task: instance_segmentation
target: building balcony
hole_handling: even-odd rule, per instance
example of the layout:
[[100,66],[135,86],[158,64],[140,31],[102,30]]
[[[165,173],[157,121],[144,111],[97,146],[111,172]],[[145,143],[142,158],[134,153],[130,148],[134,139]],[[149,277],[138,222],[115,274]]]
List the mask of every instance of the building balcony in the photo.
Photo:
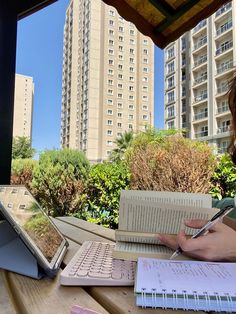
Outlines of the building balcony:
[[203,75],[205,76],[201,76],[195,79],[193,83],[193,86],[198,85],[202,83],[207,81],[207,75]]
[[199,132],[195,132],[195,138],[200,138],[209,136],[208,135],[208,131],[201,131]]
[[233,47],[233,41],[231,41],[226,43],[222,45],[220,46],[222,47],[217,48],[216,52],[216,56],[220,55],[229,50]]
[[187,123],[185,122],[182,123],[182,127],[184,130],[187,126]]
[[217,154],[223,154],[227,152],[228,148],[229,147],[221,146],[223,147],[218,147],[217,150]]
[[207,36],[204,37],[195,44],[194,43],[193,51],[196,51],[197,50],[205,45],[206,45],[207,41]]
[[220,134],[225,133],[230,131],[230,126],[220,126],[222,127],[218,127],[217,132],[217,134]]
[[217,88],[217,94],[220,94],[228,92],[229,86],[228,88],[228,84],[226,85],[224,85]]
[[175,101],[175,99],[173,98],[169,99],[168,98],[166,105],[169,105],[174,103]]
[[206,26],[207,22],[207,20],[205,19],[203,20],[196,25],[193,29],[193,34],[197,33],[197,32],[205,26]]
[[194,102],[196,103],[207,99],[208,98],[208,94],[206,93],[198,95],[194,98]]
[[217,74],[221,74],[227,72],[233,68],[233,60],[231,60],[218,67],[217,68]]
[[205,112],[201,112],[199,113],[194,115],[193,120],[194,121],[196,121],[204,119],[208,117],[208,112],[207,111]]
[[224,33],[230,29],[232,29],[232,20],[227,21],[224,25],[223,25],[216,30],[216,36],[219,36]]
[[194,63],[194,68],[195,68],[207,62],[207,55],[204,55],[204,56],[200,58],[196,61]]
[[219,9],[216,11],[215,16],[216,18],[220,16],[226,12],[227,11],[231,9],[232,7],[232,2],[230,2],[224,5]]
[[218,106],[217,108],[217,112],[215,113],[220,114],[224,113],[229,112],[229,105],[224,105],[222,106]]

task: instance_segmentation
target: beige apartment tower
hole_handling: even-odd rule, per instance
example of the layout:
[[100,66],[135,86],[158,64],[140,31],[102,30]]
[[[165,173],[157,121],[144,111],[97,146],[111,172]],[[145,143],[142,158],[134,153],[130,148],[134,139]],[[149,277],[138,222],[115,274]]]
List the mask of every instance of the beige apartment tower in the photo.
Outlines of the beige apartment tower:
[[121,18],[113,7],[105,5],[101,0],[71,0],[67,10],[64,29],[63,72],[62,95],[61,126],[61,146],[82,150],[91,162],[99,162],[108,158],[111,151],[114,147],[114,140],[127,130],[144,130],[147,125],[153,125],[154,101],[154,46],[151,40],[138,32],[134,25]]
[[31,141],[32,135],[32,119],[33,107],[34,87],[34,83],[32,77],[16,74],[15,79],[15,85],[14,108],[14,112],[13,133],[13,137],[28,137]]
[[189,32],[185,33],[180,39],[170,44],[165,50],[165,128],[186,128],[188,138],[207,141],[215,147],[216,152],[221,153],[226,152],[229,142],[230,121],[231,117],[228,104],[227,93],[230,81],[233,75],[236,62],[236,1],[234,0],[221,7],[215,14],[202,21],[193,29]]

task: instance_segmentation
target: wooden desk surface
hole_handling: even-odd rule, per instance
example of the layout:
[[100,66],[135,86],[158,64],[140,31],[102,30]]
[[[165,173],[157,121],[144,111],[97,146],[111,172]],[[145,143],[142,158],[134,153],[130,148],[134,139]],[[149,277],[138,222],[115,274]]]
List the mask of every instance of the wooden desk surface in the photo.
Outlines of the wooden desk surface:
[[[177,311],[157,309],[142,309],[135,306],[133,287],[68,287],[60,286],[59,281],[59,275],[54,279],[45,278],[40,280],[36,280],[0,269],[0,314],[70,314],[70,308],[75,304],[92,309],[102,314],[110,313],[113,314],[152,314],[150,313],[164,314],[171,313],[175,314],[197,313],[193,311]],[[106,242],[114,242],[115,238],[114,231],[71,217],[63,217],[54,219],[55,223],[68,240],[70,245],[67,253],[64,259],[64,263],[67,264],[81,244],[86,240],[94,240]],[[205,312],[197,312],[202,314]]]

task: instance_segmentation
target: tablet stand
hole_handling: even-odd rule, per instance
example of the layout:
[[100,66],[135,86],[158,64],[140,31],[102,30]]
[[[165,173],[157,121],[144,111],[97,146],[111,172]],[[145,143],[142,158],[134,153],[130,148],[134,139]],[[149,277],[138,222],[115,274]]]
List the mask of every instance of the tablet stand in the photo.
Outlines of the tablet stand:
[[18,273],[24,275],[37,279],[40,279],[43,275],[38,264],[36,259],[34,256],[26,246],[17,233],[13,228],[5,219],[0,222],[0,268]]

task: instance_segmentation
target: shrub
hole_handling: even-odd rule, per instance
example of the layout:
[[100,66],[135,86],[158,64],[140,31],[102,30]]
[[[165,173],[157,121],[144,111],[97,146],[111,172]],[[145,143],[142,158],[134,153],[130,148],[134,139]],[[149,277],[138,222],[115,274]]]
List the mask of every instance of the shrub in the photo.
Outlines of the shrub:
[[221,198],[229,197],[233,197],[235,196],[236,186],[236,166],[232,161],[230,155],[227,153],[218,158],[218,161],[216,169],[212,177],[211,182],[211,188],[210,192],[214,198],[223,199]]
[[84,216],[88,221],[98,223],[96,224],[101,224],[110,228],[117,228],[118,224],[118,215],[119,205],[120,191],[127,188],[129,181],[129,174],[126,166],[122,163],[109,163],[105,163],[94,165],[91,169],[88,182],[87,191],[87,200],[85,204],[85,209]]
[[211,148],[206,143],[194,141],[185,138],[178,134],[174,135],[156,137],[152,142],[146,143],[142,142],[134,145],[133,149],[129,156],[128,162],[131,175],[130,189],[157,190],[162,191],[195,192],[208,193],[210,188],[210,179],[213,173],[215,166],[215,162]]
[[30,191],[33,175],[33,171],[36,166],[37,166],[38,162],[38,161],[30,159],[14,159],[12,162],[12,163],[11,184],[20,185],[25,185]]
[[83,197],[83,193],[86,179],[87,179],[89,171],[89,163],[84,154],[75,150],[65,149],[63,150],[55,150],[47,151],[41,154],[38,165],[35,169],[33,175],[32,187],[34,188],[34,193],[39,201],[44,207],[50,215],[55,216],[67,215],[75,212],[79,210]]

